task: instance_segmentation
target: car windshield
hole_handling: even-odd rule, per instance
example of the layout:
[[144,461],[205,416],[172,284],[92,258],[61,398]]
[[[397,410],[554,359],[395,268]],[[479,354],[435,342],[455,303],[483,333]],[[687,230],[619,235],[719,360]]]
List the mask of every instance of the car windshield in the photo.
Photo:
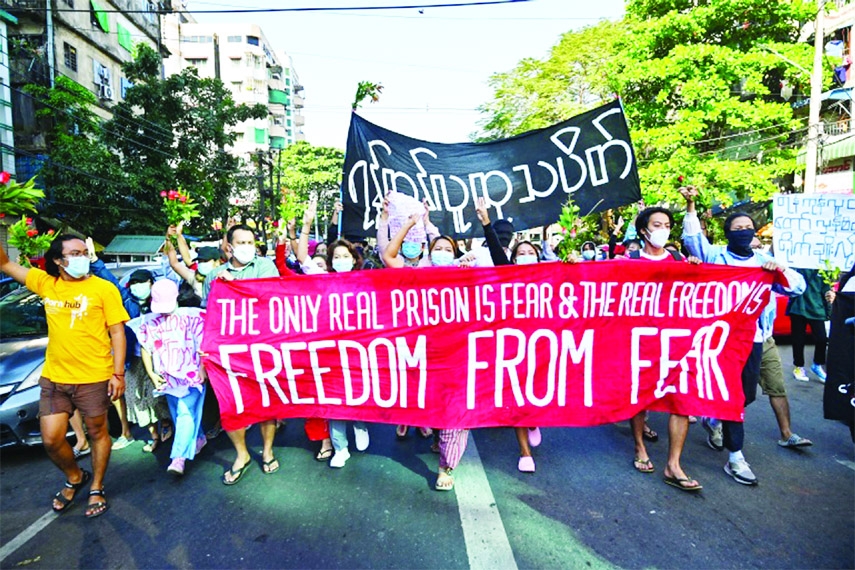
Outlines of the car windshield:
[[0,299],[0,339],[30,336],[43,336],[47,334],[47,325],[44,308],[40,297],[26,288],[19,288]]

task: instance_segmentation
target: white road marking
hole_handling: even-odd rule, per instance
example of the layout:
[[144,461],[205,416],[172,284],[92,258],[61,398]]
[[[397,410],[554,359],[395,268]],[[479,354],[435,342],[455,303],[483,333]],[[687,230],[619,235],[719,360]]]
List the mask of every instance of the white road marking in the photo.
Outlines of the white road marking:
[[855,462],[846,460],[836,459],[837,462],[855,471]]
[[517,565],[492,492],[473,437],[470,432],[468,446],[458,467],[459,475],[454,477],[454,490],[457,500],[470,569],[475,570],[517,569]]
[[9,542],[0,548],[0,564],[10,555],[27,542],[59,516],[57,512],[49,511]]

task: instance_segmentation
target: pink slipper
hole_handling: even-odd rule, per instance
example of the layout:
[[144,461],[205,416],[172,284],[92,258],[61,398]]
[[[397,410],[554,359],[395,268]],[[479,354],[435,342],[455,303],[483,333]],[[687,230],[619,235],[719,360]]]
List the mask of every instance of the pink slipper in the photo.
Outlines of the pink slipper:
[[529,456],[522,456],[519,458],[518,467],[519,471],[524,472],[531,473],[535,473],[535,463],[533,457]]
[[542,436],[539,428],[529,428],[527,434],[528,432],[528,439],[530,446],[535,447],[539,446],[542,440]]

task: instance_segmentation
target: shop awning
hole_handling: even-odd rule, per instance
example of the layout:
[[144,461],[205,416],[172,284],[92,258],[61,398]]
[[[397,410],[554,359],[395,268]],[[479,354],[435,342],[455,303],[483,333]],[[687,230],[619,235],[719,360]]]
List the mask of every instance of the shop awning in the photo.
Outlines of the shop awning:
[[[826,162],[842,158],[855,156],[855,134],[845,134],[844,138],[824,144],[820,144],[818,159],[822,162]],[[802,147],[797,154],[797,162],[800,166],[806,164],[806,148]]]

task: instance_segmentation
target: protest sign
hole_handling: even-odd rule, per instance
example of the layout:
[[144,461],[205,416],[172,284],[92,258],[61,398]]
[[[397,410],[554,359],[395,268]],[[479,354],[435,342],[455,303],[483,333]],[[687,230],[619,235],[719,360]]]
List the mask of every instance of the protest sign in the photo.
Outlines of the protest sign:
[[413,139],[375,125],[353,113],[348,136],[343,179],[343,236],[376,236],[375,220],[385,194],[396,191],[427,201],[431,220],[443,234],[459,238],[480,237],[480,227],[474,223],[476,199],[484,196],[493,219],[508,219],[519,230],[548,225],[557,221],[563,205],[571,196],[583,216],[641,200],[636,162],[620,102],[616,101],[550,127],[528,132],[512,138],[485,143],[440,144]]
[[855,196],[835,194],[793,194],[775,196],[773,204],[774,232],[774,249],[776,257],[791,267],[810,269],[823,269],[828,261],[832,266],[845,270],[851,269],[855,261]]
[[741,370],[752,347],[758,316],[768,302],[773,274],[760,269],[618,260],[574,265],[558,263],[473,269],[443,268],[357,272],[216,283],[208,300],[204,343],[205,365],[220,404],[223,426],[230,430],[268,419],[316,417],[450,428],[501,426],[584,426],[620,421],[646,409],[742,420]]

